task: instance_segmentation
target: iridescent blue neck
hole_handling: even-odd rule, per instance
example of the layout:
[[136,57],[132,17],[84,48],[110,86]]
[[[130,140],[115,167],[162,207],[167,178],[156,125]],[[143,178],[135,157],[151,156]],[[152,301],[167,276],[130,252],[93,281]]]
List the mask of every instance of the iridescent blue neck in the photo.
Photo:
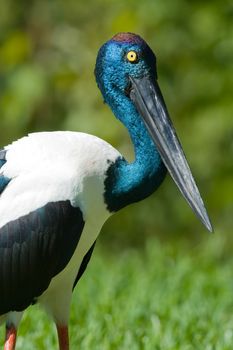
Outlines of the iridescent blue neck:
[[105,184],[105,198],[109,211],[116,211],[131,203],[139,201],[150,195],[152,193],[157,189],[163,180],[166,174],[166,169],[156,148],[139,114],[130,99],[123,94],[116,95],[109,102],[107,97],[106,101],[110,106],[115,115],[127,128],[134,146],[135,159],[132,163],[128,163],[124,158],[119,157],[116,162],[112,163],[108,169]]

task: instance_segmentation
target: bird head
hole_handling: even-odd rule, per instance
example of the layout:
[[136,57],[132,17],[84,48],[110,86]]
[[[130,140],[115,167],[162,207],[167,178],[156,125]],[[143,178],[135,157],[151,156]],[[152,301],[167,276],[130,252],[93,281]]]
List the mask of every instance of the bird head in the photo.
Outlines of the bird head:
[[156,58],[153,52],[145,41],[138,35],[131,33],[119,33],[103,45],[100,49],[97,58],[95,72],[97,84],[101,91],[105,101],[110,105],[117,117],[119,116],[116,111],[119,106],[127,106],[122,118],[123,123],[129,116],[129,106],[135,108],[148,131],[164,163],[173,179],[184,197],[193,210],[209,231],[213,230],[207,213],[198,189],[194,180],[182,148],[170,118],[161,92],[157,81],[156,62]]
[[123,94],[128,94],[131,86],[130,77],[138,78],[147,75],[155,78],[157,77],[156,70],[156,58],[153,52],[144,40],[138,35],[130,33],[119,33],[101,47],[98,54],[96,63],[95,74],[97,83],[105,99],[108,104],[113,98],[115,102],[116,95]]

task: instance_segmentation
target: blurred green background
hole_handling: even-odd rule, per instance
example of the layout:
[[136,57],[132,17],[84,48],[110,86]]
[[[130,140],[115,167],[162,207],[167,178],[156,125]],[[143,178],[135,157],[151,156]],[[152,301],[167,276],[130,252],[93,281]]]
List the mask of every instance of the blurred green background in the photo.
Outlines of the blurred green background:
[[[206,204],[216,232],[226,233],[232,230],[233,214],[233,100],[232,92],[233,84],[233,5],[231,0],[196,1],[174,0],[117,1],[98,0],[78,1],[74,0],[58,1],[37,0],[16,2],[12,0],[0,1],[0,147],[30,132],[45,130],[75,130],[95,134],[111,143],[130,159],[134,156],[126,130],[113,116],[108,107],[104,105],[96,85],[93,73],[97,51],[102,44],[118,31],[129,31],[136,32],[145,38],[157,55],[159,81],[172,118],[176,127],[192,169]],[[168,177],[158,192],[145,201],[125,209],[110,220],[111,224],[105,226],[102,242],[124,245],[142,243],[151,235],[158,235],[164,239],[201,239],[205,231],[181,197],[172,181]]]
[[[103,102],[96,85],[93,73],[97,51],[102,44],[117,32],[130,31],[140,34],[157,54],[159,80],[166,102],[212,220],[216,235],[208,235],[185,202],[169,177],[154,195],[117,213],[105,225],[87,274],[82,279],[74,297],[71,321],[72,345],[75,350],[78,344],[84,349],[144,349],[153,350],[182,349],[231,350],[233,338],[233,237],[233,6],[232,0],[193,1],[177,0],[146,0],[142,1],[92,0],[81,1],[73,0],[36,0],[28,1],[0,0],[0,147],[30,132],[46,130],[75,130],[95,134],[111,143],[129,159],[133,159],[133,151],[126,131]],[[18,349],[39,349],[55,347],[56,338],[50,322],[44,320],[35,308],[26,314],[19,338]],[[25,337],[30,328],[31,333],[26,344]]]

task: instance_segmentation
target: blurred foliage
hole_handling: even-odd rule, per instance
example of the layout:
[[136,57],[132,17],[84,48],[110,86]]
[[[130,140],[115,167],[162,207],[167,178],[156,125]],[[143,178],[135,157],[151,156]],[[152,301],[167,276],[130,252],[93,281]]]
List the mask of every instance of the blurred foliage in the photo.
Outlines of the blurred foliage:
[[[233,5],[231,0],[222,1],[218,0],[206,1],[165,0],[125,1],[120,0],[54,1],[43,0],[25,1],[1,0],[0,8],[0,147],[32,131],[49,130],[76,130],[95,134],[111,143],[130,159],[134,156],[126,130],[113,117],[110,110],[104,104],[95,83],[93,72],[98,48],[115,33],[121,31],[133,31],[144,37],[157,54],[159,81],[172,117],[212,219],[216,231],[221,230],[221,235],[233,230],[233,100],[232,96],[233,80]],[[159,191],[143,202],[125,209],[111,218],[111,227],[108,223],[104,229],[103,240],[120,244],[129,243],[142,243],[145,238],[155,233],[163,237],[189,237],[201,239],[200,231],[204,231],[184,201],[171,180],[167,179]]]

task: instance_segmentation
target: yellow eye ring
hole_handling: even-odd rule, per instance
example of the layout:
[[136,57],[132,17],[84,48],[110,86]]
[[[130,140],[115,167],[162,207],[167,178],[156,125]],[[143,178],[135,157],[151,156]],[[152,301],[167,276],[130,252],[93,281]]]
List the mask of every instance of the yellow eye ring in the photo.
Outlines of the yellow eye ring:
[[138,56],[136,52],[134,51],[130,51],[126,54],[128,55],[126,56],[128,61],[132,63],[133,63],[137,62],[138,58]]

